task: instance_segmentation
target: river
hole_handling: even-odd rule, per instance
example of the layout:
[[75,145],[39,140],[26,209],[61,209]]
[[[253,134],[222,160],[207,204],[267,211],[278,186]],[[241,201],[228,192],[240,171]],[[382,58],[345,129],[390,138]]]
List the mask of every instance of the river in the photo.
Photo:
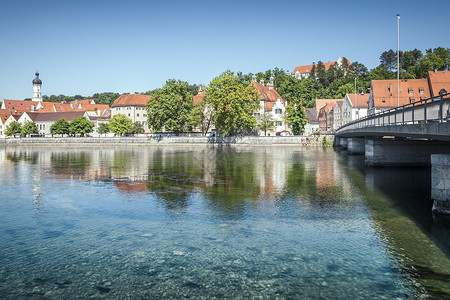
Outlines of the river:
[[450,229],[447,222],[432,217],[430,199],[430,168],[365,168],[363,156],[348,156],[331,148],[311,147],[227,147],[135,146],[83,147],[7,146],[0,149],[0,299],[81,299],[85,298],[126,299],[355,299],[450,299]]

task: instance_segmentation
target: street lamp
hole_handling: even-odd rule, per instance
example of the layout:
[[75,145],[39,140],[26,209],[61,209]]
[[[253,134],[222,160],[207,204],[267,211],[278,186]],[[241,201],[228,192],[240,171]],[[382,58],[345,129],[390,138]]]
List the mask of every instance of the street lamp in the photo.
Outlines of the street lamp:
[[358,108],[357,112],[358,118],[359,120],[360,114],[359,99],[359,95],[361,91],[361,95],[364,95],[364,88],[362,87],[358,87],[358,91],[356,96],[357,98],[357,110]]

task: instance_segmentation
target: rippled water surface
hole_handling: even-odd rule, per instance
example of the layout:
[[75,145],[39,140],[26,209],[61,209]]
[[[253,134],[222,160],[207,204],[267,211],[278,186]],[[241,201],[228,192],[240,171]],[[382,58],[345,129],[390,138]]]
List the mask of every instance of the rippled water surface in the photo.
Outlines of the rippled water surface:
[[0,299],[80,299],[84,298],[127,299],[223,299],[255,298],[272,299],[450,299],[450,236],[448,224],[432,218],[429,198],[430,188],[429,169],[366,169],[360,157],[348,157],[331,149],[289,147],[251,148],[155,147],[14,147],[0,148]]

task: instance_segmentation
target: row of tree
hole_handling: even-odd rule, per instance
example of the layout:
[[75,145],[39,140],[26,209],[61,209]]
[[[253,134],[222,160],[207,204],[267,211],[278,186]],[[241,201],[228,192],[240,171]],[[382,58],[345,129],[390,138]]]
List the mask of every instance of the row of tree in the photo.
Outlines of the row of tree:
[[[62,134],[73,134],[71,135],[79,134],[83,136],[88,133],[93,131],[94,124],[90,122],[83,116],[81,116],[71,121],[70,123],[63,118],[58,120],[50,126],[50,131],[52,135]],[[13,121],[7,128],[4,133],[9,136],[18,134],[26,136],[39,133],[39,131],[36,123],[32,121],[28,121],[21,125],[18,121]]]

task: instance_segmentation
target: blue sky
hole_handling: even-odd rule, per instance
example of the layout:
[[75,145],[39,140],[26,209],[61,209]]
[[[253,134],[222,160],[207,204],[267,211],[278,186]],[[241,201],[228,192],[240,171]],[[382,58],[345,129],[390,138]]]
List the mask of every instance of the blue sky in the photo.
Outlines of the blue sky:
[[340,56],[363,63],[369,68],[377,67],[381,52],[397,47],[397,31],[396,14],[400,12],[400,46],[401,50],[424,49],[440,46],[450,47],[448,15],[450,0],[433,1],[433,9],[429,9],[424,1],[307,1],[180,1],[105,1],[101,0],[55,1],[38,0],[30,1],[0,1],[0,99],[23,99],[32,96],[32,80],[38,68],[43,82],[42,94],[89,95],[98,92],[143,92],[162,86],[167,79],[173,78],[195,83],[209,84],[210,80],[226,70],[254,73],[277,67],[292,71],[295,66],[309,64],[313,61],[334,61]]

